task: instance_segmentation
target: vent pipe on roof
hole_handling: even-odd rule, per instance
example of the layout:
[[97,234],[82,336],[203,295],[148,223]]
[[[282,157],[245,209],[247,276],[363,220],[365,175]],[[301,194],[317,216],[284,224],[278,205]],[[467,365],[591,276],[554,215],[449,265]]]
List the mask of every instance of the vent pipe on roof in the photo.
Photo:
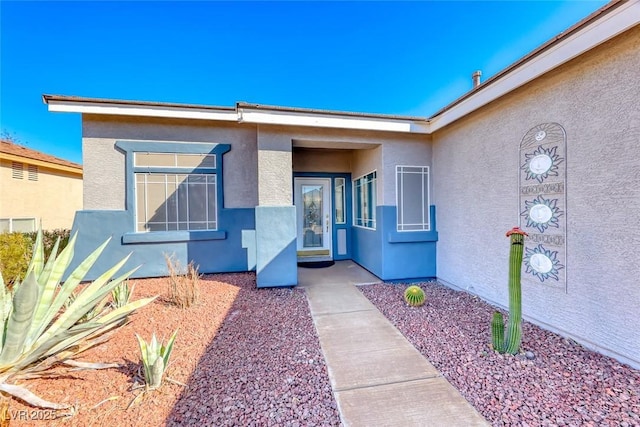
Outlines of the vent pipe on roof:
[[478,86],[480,85],[481,81],[481,76],[482,74],[481,70],[477,70],[472,74],[473,88],[479,87]]

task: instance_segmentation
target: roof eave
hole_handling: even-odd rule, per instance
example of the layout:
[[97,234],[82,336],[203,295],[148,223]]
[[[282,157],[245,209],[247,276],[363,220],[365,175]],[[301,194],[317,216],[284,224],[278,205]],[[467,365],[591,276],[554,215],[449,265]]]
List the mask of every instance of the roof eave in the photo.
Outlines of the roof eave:
[[237,103],[235,107],[211,107],[198,105],[129,101],[76,97],[44,94],[43,101],[51,112],[72,112],[86,114],[154,117],[207,120],[243,123],[330,128],[424,134],[429,132],[427,119],[408,117],[306,109],[287,107],[268,106],[257,104]]

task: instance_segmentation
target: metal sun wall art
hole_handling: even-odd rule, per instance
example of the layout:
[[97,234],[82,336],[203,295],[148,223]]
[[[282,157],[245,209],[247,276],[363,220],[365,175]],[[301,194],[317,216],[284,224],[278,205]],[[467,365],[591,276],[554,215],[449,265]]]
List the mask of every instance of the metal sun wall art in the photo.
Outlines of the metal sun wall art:
[[566,290],[566,134],[564,128],[556,123],[546,123],[535,126],[523,136],[519,150],[519,213],[520,227],[529,234],[525,241],[524,265],[525,271],[522,280],[537,284],[542,283]]

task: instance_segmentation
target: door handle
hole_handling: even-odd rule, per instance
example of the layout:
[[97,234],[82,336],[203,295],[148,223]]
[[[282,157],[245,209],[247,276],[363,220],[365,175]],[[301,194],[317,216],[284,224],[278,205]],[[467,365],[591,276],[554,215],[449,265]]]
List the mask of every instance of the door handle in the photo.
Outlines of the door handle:
[[330,231],[329,230],[329,219],[327,214],[326,216],[326,232]]

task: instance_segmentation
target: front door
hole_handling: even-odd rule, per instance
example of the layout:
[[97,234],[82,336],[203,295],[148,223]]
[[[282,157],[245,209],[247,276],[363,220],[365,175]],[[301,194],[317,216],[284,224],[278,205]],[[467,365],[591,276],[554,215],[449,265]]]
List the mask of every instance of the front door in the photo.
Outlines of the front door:
[[332,259],[332,218],[331,195],[331,178],[294,178],[294,202],[297,214],[297,250],[299,260],[309,260]]

